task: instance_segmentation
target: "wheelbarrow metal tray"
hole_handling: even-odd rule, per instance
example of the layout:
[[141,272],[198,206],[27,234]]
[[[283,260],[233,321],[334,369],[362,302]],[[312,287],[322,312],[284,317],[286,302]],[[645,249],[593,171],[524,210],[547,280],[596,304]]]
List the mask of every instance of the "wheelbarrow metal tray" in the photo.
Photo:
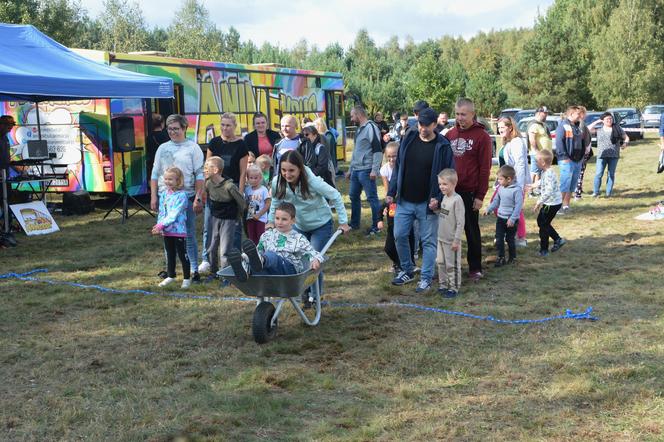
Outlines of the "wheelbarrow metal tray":
[[243,293],[248,296],[261,297],[279,297],[290,298],[298,296],[304,292],[307,288],[316,282],[317,278],[325,263],[316,271],[310,270],[293,275],[250,275],[247,281],[240,281],[235,275],[232,268],[229,265],[220,271],[219,275],[229,281]]

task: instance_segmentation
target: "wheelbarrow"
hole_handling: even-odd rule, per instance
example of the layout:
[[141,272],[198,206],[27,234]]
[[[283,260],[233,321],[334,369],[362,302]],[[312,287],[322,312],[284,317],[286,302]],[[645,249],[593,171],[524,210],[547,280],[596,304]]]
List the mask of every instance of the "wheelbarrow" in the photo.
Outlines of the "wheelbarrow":
[[[227,280],[245,295],[257,298],[258,302],[253,314],[252,325],[252,333],[255,341],[260,344],[268,342],[276,337],[278,326],[278,318],[286,301],[291,304],[304,322],[310,326],[315,326],[319,323],[321,316],[321,300],[320,273],[330,260],[325,255],[325,259],[317,270],[310,269],[294,275],[250,275],[246,282],[238,279],[230,266],[225,267],[218,275]],[[310,319],[298,303],[309,288],[308,301],[313,305],[313,319]],[[339,228],[332,236],[320,252],[323,256],[343,231]]]

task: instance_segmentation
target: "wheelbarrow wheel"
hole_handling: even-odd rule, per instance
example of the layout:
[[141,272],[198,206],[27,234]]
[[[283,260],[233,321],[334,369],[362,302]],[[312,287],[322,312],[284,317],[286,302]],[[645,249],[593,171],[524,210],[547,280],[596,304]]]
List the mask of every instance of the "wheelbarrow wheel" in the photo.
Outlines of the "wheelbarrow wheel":
[[278,326],[278,322],[276,320],[273,326],[271,323],[275,311],[275,307],[272,303],[263,301],[257,306],[254,312],[252,326],[252,331],[255,342],[261,344],[268,342],[276,336]]

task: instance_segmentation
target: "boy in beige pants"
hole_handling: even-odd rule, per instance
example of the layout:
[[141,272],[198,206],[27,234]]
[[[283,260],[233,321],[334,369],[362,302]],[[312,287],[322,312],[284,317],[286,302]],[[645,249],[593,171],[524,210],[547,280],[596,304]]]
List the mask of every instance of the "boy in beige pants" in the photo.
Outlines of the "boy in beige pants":
[[439,279],[439,286],[438,293],[447,298],[453,298],[457,296],[461,281],[461,236],[464,230],[465,212],[463,200],[455,191],[458,177],[454,169],[444,169],[438,175],[438,182],[443,198],[440,204],[438,226],[437,262]]

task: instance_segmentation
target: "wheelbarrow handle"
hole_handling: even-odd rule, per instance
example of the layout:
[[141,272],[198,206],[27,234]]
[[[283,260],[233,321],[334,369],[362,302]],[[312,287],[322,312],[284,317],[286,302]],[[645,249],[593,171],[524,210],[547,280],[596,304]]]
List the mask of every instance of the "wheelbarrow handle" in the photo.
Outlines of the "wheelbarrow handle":
[[339,228],[335,231],[331,237],[325,245],[320,252],[322,255],[326,255],[325,254],[329,248],[330,248],[337,238],[339,236],[343,234],[343,230]]

